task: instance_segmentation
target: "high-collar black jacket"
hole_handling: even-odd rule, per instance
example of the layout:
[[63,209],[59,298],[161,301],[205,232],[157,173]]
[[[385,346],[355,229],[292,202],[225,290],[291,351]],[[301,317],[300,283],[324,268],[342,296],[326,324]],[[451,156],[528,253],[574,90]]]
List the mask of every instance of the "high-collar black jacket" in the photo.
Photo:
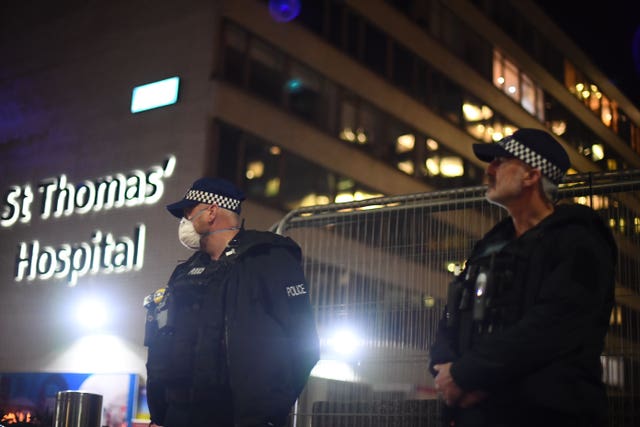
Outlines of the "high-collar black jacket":
[[[301,261],[301,249],[291,239],[271,233],[242,229],[225,250],[219,261],[212,261],[207,253],[197,252],[190,259],[176,267],[169,284],[179,276],[200,272],[213,262],[228,262],[229,266],[225,273],[224,342],[226,357],[226,373],[231,392],[233,423],[238,427],[278,425],[285,420],[290,409],[305,385],[311,370],[319,358],[319,343],[309,296],[310,289],[305,279]],[[161,426],[171,401],[167,401],[162,381],[155,381],[150,372],[147,381],[149,406],[152,420]]]
[[553,425],[554,415],[587,419],[595,425],[606,415],[607,402],[602,377],[601,358],[614,300],[614,286],[617,250],[612,233],[595,211],[583,205],[558,205],[552,214],[517,239],[511,218],[506,218],[491,229],[475,246],[464,270],[486,258],[486,254],[497,247],[493,267],[510,272],[493,271],[490,277],[499,282],[500,291],[494,289],[496,300],[490,304],[498,319],[492,330],[469,314],[460,316],[459,328],[453,328],[442,318],[431,352],[430,370],[437,363],[453,362],[450,371],[452,378],[464,391],[483,390],[489,394],[487,399],[468,411],[457,409],[450,412],[460,420],[455,425],[527,425],[526,419],[544,419],[545,414],[551,414],[542,425]]

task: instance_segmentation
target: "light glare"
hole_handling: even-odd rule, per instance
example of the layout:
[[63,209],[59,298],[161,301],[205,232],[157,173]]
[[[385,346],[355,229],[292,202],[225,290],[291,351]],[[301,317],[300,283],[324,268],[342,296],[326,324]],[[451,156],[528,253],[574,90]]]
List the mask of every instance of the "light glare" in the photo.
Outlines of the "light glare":
[[360,341],[356,335],[351,331],[347,329],[343,329],[335,332],[335,333],[328,341],[328,343],[335,352],[344,355],[349,355],[354,353],[357,348],[360,344]]
[[107,324],[108,316],[106,308],[102,301],[95,299],[90,299],[88,300],[81,301],[76,310],[76,319],[79,325],[87,329],[97,329]]

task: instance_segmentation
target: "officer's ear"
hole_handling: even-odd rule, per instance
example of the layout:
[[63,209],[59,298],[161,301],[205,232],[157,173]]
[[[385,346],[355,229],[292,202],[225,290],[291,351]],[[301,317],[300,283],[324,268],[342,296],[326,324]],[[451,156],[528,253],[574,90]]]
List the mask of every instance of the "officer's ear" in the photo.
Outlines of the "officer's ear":
[[522,183],[526,186],[532,186],[530,187],[538,186],[542,178],[542,174],[540,168],[533,168],[529,167],[525,173],[525,176]]
[[213,222],[217,216],[219,207],[217,204],[212,204],[207,207],[207,214],[208,218],[207,219],[209,224],[213,223]]

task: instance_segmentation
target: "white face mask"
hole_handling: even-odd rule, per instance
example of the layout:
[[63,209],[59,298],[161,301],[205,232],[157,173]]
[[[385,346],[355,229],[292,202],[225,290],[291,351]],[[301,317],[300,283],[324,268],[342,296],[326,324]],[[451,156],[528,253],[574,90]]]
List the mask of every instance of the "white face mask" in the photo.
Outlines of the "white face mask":
[[200,236],[197,232],[192,222],[185,218],[183,218],[180,220],[178,233],[179,239],[182,244],[189,249],[194,250],[198,250],[200,247]]
[[200,250],[200,241],[202,236],[196,231],[192,221],[208,209],[204,208],[190,219],[185,218],[181,218],[179,225],[178,234],[179,239],[182,244],[189,249],[194,250]]

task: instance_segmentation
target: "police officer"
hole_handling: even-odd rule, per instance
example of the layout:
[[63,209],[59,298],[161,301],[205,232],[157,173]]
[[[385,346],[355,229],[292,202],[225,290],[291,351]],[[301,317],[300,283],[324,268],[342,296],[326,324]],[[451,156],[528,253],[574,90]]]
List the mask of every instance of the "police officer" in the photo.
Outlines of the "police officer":
[[435,385],[445,404],[445,424],[459,426],[600,426],[606,424],[607,402],[600,361],[614,298],[614,282],[617,248],[608,227],[592,209],[581,205],[554,203],[558,185],[570,165],[568,156],[560,144],[548,133],[538,129],[522,129],[494,144],[473,144],[474,153],[480,160],[488,162],[486,199],[508,210],[509,216],[497,224],[475,245],[462,273],[449,286],[447,306],[431,349],[430,369],[435,378]]
[[148,347],[147,374],[147,394],[152,426],[179,427],[192,426],[235,427],[284,426],[291,407],[302,390],[319,356],[318,338],[309,298],[310,290],[301,267],[301,249],[291,239],[271,233],[244,229],[240,217],[243,193],[228,181],[216,178],[203,178],[194,182],[181,201],[166,206],[170,213],[180,219],[178,232],[180,241],[195,252],[189,259],[176,267],[166,287],[155,292],[144,300],[148,311],[144,344]]

